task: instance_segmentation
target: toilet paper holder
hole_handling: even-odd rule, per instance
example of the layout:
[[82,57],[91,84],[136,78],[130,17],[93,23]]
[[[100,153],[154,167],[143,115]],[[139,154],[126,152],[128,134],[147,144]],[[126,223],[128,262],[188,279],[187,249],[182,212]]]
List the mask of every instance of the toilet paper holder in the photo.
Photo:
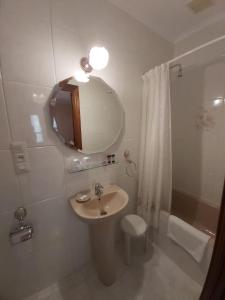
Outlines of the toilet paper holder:
[[16,218],[18,222],[18,226],[12,229],[9,234],[9,237],[11,245],[15,245],[26,241],[31,239],[33,234],[33,228],[31,224],[26,224],[25,225],[24,220],[27,215],[27,211],[26,208],[22,207],[18,207],[15,212],[14,214],[15,220]]

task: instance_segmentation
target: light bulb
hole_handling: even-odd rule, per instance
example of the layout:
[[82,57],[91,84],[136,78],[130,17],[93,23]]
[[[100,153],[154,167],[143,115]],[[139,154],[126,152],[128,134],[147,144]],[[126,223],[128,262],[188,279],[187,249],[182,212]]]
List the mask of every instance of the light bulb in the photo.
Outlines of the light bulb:
[[74,78],[79,82],[85,82],[83,83],[89,82],[89,78],[88,74],[87,74],[82,70],[78,70],[74,72]]
[[109,60],[109,54],[106,48],[102,47],[98,47],[94,46],[96,47],[91,48],[89,55],[89,62],[93,69],[98,70],[104,69],[107,65]]
[[214,106],[216,106],[221,105],[224,101],[225,100],[221,97],[219,97],[213,100]]

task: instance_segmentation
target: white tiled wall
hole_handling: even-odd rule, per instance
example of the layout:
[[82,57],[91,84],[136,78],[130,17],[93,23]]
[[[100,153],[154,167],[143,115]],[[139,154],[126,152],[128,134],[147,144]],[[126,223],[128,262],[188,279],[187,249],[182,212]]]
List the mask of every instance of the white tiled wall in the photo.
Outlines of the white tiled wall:
[[[224,136],[225,128],[225,118],[224,120],[225,107],[224,103],[217,106],[214,105],[214,100],[218,97],[225,97],[225,89],[224,85],[225,77],[225,61],[221,61],[212,63],[205,66],[197,66],[184,70],[184,75],[182,79],[175,80],[172,85],[172,120],[173,142],[173,187],[178,190],[217,208],[220,206],[223,188],[225,172],[225,162],[224,158],[225,148],[225,140]],[[209,128],[203,126],[199,128],[199,121],[204,111],[208,111],[204,118],[209,118]]]
[[46,86],[53,86],[55,82],[54,75],[54,68],[52,50],[51,25],[49,14],[49,1],[44,0],[36,1],[22,0],[24,1],[15,1],[1,0],[1,59],[3,78],[7,80],[28,83],[40,84]]
[[[80,190],[90,187],[98,180],[105,184],[115,181],[129,193],[131,201],[130,208],[135,205],[137,181],[125,176],[123,165],[98,169],[77,174],[68,174],[65,169],[66,159],[71,156],[82,158],[82,155],[64,147],[51,130],[48,113],[48,100],[53,86],[60,80],[72,75],[73,71],[78,67],[80,57],[86,55],[91,46],[99,43],[108,48],[110,55],[110,63],[106,69],[95,74],[101,77],[116,91],[124,107],[126,118],[123,139],[113,148],[117,153],[117,157],[121,161],[123,151],[129,147],[133,159],[137,162],[141,103],[141,74],[149,68],[170,58],[173,50],[170,44],[118,9],[103,0],[0,0],[0,62],[1,66],[0,89],[0,286],[0,300],[17,300],[46,286],[78,268],[89,259],[89,243],[87,226],[79,221],[71,210],[67,201],[68,197]],[[9,230],[14,223],[13,214],[18,205],[25,205],[28,211],[27,221],[32,222],[34,229],[34,235],[31,241],[15,247],[10,246],[8,238]],[[15,173],[10,150],[10,141],[23,141],[27,143],[30,162],[30,172],[19,175]],[[34,122],[38,123],[35,129]]]
[[[4,86],[5,96],[7,100],[7,104],[9,115],[9,122],[11,126],[12,132],[12,138],[15,140],[25,140],[29,147],[35,146],[39,146],[54,145],[54,134],[49,126],[48,117],[48,100],[51,93],[51,88],[41,87],[43,86],[37,86],[9,81],[5,81]],[[35,120],[37,120],[40,128],[35,129],[33,124]]]
[[7,115],[3,91],[2,82],[0,79],[0,137],[1,135],[0,149],[8,149],[9,147],[10,137],[9,126],[7,120]]

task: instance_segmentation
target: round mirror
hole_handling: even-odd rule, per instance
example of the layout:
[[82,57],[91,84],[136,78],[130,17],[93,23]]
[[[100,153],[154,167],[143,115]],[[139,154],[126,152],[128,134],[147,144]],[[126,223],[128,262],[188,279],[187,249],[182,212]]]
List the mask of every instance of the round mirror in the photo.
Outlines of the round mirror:
[[124,115],[122,106],[114,90],[110,87],[101,79],[97,77],[91,76],[89,82],[85,83],[78,82],[73,78],[67,79],[59,83],[54,92],[54,96],[50,102],[50,111],[52,126],[64,144],[86,154],[96,153],[105,151],[116,142],[120,135],[123,125],[123,119]]

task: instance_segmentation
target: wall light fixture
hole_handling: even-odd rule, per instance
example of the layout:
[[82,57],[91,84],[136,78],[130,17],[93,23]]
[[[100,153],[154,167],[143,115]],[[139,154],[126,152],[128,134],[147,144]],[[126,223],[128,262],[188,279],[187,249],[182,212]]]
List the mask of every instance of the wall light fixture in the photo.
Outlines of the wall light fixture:
[[88,82],[89,80],[89,75],[93,70],[100,70],[104,69],[107,65],[109,60],[109,54],[106,48],[104,47],[99,47],[95,46],[91,48],[91,49],[88,57],[82,57],[80,61],[81,70],[79,70],[75,71],[74,76],[75,79],[80,82]]

